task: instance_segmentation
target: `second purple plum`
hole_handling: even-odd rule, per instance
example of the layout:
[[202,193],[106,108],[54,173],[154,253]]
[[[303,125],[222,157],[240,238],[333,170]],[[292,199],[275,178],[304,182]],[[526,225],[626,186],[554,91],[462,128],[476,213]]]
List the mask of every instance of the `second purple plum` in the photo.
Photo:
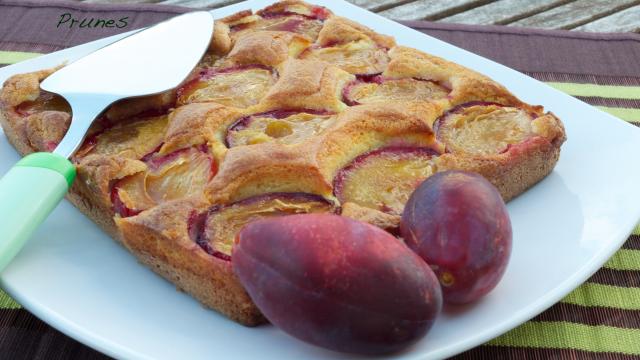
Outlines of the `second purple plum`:
[[459,171],[447,171],[433,175],[421,184],[412,195],[405,206],[400,227],[401,233],[408,246],[421,256],[432,268],[440,281],[445,302],[459,304],[475,301],[490,292],[498,283],[504,274],[510,255],[512,243],[512,232],[510,220],[505,204],[497,190],[491,183],[478,174]]

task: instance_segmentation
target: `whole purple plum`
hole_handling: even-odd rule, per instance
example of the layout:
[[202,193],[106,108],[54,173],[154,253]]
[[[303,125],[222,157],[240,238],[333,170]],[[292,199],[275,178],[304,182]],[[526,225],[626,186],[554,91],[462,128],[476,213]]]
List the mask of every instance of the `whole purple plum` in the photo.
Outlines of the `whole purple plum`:
[[459,171],[444,171],[431,176],[418,187],[407,202],[401,220],[400,231],[408,246],[424,259],[432,268],[440,281],[445,302],[460,304],[472,302],[487,294],[496,286],[504,274],[510,255],[512,243],[512,232],[510,220],[505,204],[496,188],[488,181],[478,174]]
[[302,214],[254,221],[245,226],[238,235],[232,257],[233,268],[251,298],[269,321],[291,335],[304,341],[337,351],[366,354],[377,354],[393,352],[412,344],[428,332],[442,306],[442,295],[437,279],[428,265],[400,241],[377,227],[341,216],[325,214]]

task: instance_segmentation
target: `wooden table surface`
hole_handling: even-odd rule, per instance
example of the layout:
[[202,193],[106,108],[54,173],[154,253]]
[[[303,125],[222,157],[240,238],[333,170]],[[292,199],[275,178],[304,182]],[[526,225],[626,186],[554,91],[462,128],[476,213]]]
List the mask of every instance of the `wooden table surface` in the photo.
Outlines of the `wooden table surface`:
[[[472,24],[491,24],[513,26],[521,26],[552,29],[565,29],[596,32],[640,32],[640,0],[347,0],[353,3],[390,18],[398,20],[427,20],[445,22]],[[239,2],[241,0],[77,0],[82,1],[100,3],[153,3],[178,5],[192,7],[202,7],[215,8]]]

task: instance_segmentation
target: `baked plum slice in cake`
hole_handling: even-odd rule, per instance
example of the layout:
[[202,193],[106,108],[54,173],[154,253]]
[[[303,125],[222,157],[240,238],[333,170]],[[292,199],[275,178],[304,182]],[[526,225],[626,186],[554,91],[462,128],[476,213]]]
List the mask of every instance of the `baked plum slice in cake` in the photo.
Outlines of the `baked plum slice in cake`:
[[15,107],[15,111],[21,116],[26,116],[45,111],[59,111],[69,113],[71,112],[70,106],[64,98],[56,94],[44,91],[41,91],[39,97],[32,101],[24,101]]
[[97,127],[100,128],[87,138],[75,155],[76,159],[92,154],[109,155],[115,155],[133,159],[139,159],[151,153],[159,147],[162,143],[168,122],[166,114],[161,116],[144,117],[136,118],[121,122],[115,125],[110,125],[108,121],[103,118],[96,123]]
[[520,143],[536,135],[534,131],[534,120],[536,115],[524,109],[487,102],[471,102],[454,107],[437,120],[434,126],[438,139],[444,143],[449,153],[464,153],[474,155],[491,155],[505,152],[512,146]]
[[193,79],[179,89],[177,102],[177,106],[195,102],[214,102],[222,105],[240,108],[245,108],[257,104],[275,82],[278,77],[272,68],[261,65],[240,65],[222,69],[210,68],[204,69]]
[[375,33],[368,28],[342,17],[332,16],[326,22],[315,44],[300,54],[299,58],[320,60],[334,65],[352,74],[361,74],[370,75],[384,72],[390,61],[389,50],[395,46],[393,38]]
[[343,90],[343,96],[344,102],[350,106],[369,103],[395,100],[400,101],[425,101],[446,98],[451,90],[434,81],[415,78],[394,79],[390,78],[386,78],[379,74],[375,75],[356,75],[357,79],[346,86]]
[[368,152],[357,157],[348,165],[340,170],[334,180],[334,191],[336,196],[342,204],[349,202],[365,207],[396,215],[402,214],[404,205],[415,188],[425,179],[435,172],[434,157],[439,154],[431,148],[415,147],[391,146]]
[[228,147],[233,147],[241,145],[248,145],[269,142],[275,142],[285,144],[296,144],[308,138],[313,137],[319,134],[333,123],[334,119],[331,113],[324,111],[312,110],[308,109],[306,110],[278,110],[246,116],[238,120],[228,129],[226,137],[226,143]]
[[348,43],[325,47],[313,46],[304,51],[300,56],[301,59],[314,59],[324,61],[334,65],[352,74],[376,74],[384,71],[389,61],[389,57],[386,49],[372,42],[366,41],[355,41]]
[[303,3],[288,2],[281,2],[267,7],[257,12],[263,19],[268,19],[292,16],[299,16],[308,19],[324,21],[331,15],[330,11],[324,7],[311,5]]
[[216,162],[207,151],[206,146],[202,146],[183,149],[164,155],[153,153],[146,156],[142,159],[147,164],[148,170],[124,178],[118,181],[113,185],[111,195],[114,211],[122,217],[133,216],[142,211],[168,201],[197,196],[201,195],[207,183],[217,172]]
[[315,213],[325,213],[334,212],[336,206],[320,196],[307,193],[270,193],[252,197],[227,205],[215,205],[203,214],[192,214],[189,222],[190,236],[209,254],[229,261],[235,236],[243,226],[257,219],[296,214]]
[[230,22],[229,26],[232,36],[236,36],[243,32],[260,30],[275,31],[285,31],[297,33],[306,37],[310,40],[315,41],[323,26],[324,22],[331,14],[327,9],[323,7],[304,4],[277,4],[257,12],[256,14],[243,17]]

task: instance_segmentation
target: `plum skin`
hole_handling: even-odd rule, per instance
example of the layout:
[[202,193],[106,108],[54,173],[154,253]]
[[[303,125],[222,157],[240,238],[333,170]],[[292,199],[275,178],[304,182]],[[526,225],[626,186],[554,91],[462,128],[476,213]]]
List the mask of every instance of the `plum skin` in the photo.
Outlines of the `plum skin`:
[[394,352],[412,344],[428,332],[442,306],[442,295],[437,279],[428,265],[400,241],[377,227],[341,216],[328,214],[301,214],[254,221],[245,226],[237,236],[232,257],[233,269],[253,301],[269,321],[291,335],[307,342],[337,351],[364,354],[380,354]]
[[490,292],[498,284],[506,269],[512,248],[512,231],[511,224],[505,204],[496,188],[488,181],[478,174],[460,171],[446,171],[435,174],[423,182],[414,192],[408,201],[401,219],[400,232],[407,244],[431,266],[440,281],[445,303],[462,304],[475,301]]

